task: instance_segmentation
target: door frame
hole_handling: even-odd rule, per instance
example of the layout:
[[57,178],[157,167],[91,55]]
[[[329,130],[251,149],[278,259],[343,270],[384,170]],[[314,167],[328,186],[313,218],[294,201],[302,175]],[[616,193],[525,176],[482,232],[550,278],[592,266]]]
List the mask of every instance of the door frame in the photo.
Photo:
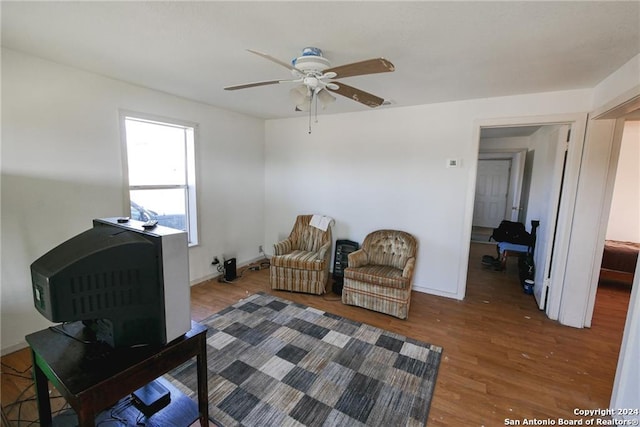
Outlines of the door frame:
[[[579,175],[581,164],[588,116],[587,112],[541,116],[483,119],[474,121],[474,133],[468,188],[475,189],[480,140],[480,135],[482,128],[510,127],[540,125],[570,125],[571,131],[563,188],[563,199],[558,213],[557,222],[559,228],[563,230],[571,230],[575,206]],[[555,244],[554,255],[554,263],[551,274],[549,295],[547,300],[546,315],[553,320],[557,320],[560,314],[562,293],[564,285],[564,273],[566,269],[570,237],[570,232],[557,233]],[[469,191],[467,195],[465,215],[465,230],[463,234],[464,244],[467,248],[467,252],[461,255],[458,289],[462,290],[459,294],[464,295],[466,291],[469,252],[474,205],[475,191]]]

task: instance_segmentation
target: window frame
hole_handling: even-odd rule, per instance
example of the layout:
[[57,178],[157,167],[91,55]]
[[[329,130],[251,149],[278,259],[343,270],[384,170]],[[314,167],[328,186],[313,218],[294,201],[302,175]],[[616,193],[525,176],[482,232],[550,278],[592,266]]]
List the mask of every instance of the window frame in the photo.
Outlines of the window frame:
[[[122,158],[124,189],[124,202],[127,212],[126,216],[130,216],[131,196],[131,191],[140,190],[181,189],[185,190],[185,206],[188,242],[189,247],[197,246],[199,242],[198,226],[197,181],[198,162],[195,155],[198,139],[199,127],[197,123],[182,120],[125,110],[120,110],[119,118],[122,148]],[[127,120],[131,120],[171,127],[179,128],[191,133],[190,137],[186,138],[184,143],[185,155],[185,174],[186,184],[137,185],[132,187],[129,182],[129,168],[126,123]]]

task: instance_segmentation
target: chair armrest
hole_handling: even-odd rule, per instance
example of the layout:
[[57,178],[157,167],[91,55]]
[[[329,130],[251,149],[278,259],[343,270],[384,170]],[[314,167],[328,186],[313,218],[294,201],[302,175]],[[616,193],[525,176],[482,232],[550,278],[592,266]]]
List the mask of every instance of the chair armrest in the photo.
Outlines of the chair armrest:
[[416,258],[412,257],[407,260],[407,262],[403,270],[402,278],[412,278],[415,266]]
[[362,249],[360,249],[355,251],[348,254],[348,267],[359,267],[368,264],[368,254]]
[[280,242],[274,244],[274,255],[281,255],[289,253],[292,251],[293,243],[289,238],[286,239]]
[[330,250],[332,244],[331,242],[327,242],[320,247],[317,253],[317,259],[320,260],[325,260],[325,258],[328,262],[330,259],[330,254],[329,250]]

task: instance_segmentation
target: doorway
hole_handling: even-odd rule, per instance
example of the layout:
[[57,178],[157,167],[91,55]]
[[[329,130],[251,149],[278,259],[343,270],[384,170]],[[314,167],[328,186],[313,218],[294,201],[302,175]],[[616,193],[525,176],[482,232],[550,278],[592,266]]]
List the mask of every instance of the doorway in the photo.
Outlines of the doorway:
[[[571,132],[563,194],[564,201],[558,213],[559,229],[564,230],[557,239],[555,267],[551,275],[552,283],[557,283],[550,296],[550,303],[545,311],[549,318],[570,326],[583,327],[590,324],[595,301],[595,290],[592,284],[593,275],[588,261],[597,258],[597,239],[604,234],[602,221],[598,222],[594,217],[602,219],[600,208],[608,209],[610,202],[606,196],[609,180],[608,173],[615,170],[615,164],[602,165],[609,162],[606,155],[599,155],[617,141],[618,123],[622,118],[631,114],[640,114],[640,86],[626,92],[623,102],[621,96],[598,109],[592,115],[587,134],[587,114],[570,114],[528,119],[517,118],[484,120],[478,124],[475,141],[479,143],[480,129],[484,127],[499,127],[520,126],[524,124],[540,124],[567,123],[571,125]],[[634,281],[611,401],[611,407],[618,408],[630,407],[637,402],[637,381],[638,369],[637,362],[640,349],[640,275],[636,274]],[[465,262],[460,275],[459,296],[464,297],[468,267]],[[468,207],[466,223],[470,234],[474,193],[470,192],[467,202]],[[475,187],[475,172],[469,175],[471,188]],[[598,121],[615,122],[598,125]],[[588,144],[584,141],[588,135],[590,140]],[[578,237],[573,241],[571,234]],[[584,233],[590,229],[594,233]]]
[[[556,239],[556,224],[558,218],[568,145],[569,125],[563,124],[543,124],[534,126],[493,127],[481,128],[478,152],[478,163],[471,240],[488,242],[491,230],[499,225],[502,220],[509,220],[523,223],[528,232],[532,230],[531,221],[540,221],[540,226],[537,232],[538,240],[534,251],[535,275],[534,294],[538,307],[545,310],[551,276],[551,268]],[[496,254],[496,250],[487,248],[487,254]]]
[[605,235],[605,247],[596,289],[596,306],[602,306],[604,301],[614,301],[616,309],[622,308],[627,312],[634,276],[640,273],[635,267],[638,247],[640,243],[640,224],[637,220],[640,216],[640,153],[640,120],[634,118],[625,121],[612,191],[611,205]]

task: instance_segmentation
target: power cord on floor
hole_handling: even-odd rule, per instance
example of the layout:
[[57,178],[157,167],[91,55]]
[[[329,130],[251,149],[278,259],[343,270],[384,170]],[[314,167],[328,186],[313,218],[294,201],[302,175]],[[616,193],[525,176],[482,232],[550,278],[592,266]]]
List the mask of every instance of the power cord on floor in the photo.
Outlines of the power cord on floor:
[[[2,417],[3,423],[7,423],[8,426],[16,425],[15,422],[19,426],[23,423],[28,422],[32,422],[32,420],[26,420],[22,418],[22,408],[24,403],[31,402],[36,402],[35,392],[29,393],[34,386],[32,378],[25,375],[27,371],[32,369],[32,365],[21,371],[3,362],[2,364],[3,370],[2,375],[12,375],[29,381],[29,383],[18,395],[14,400],[14,401],[2,407]],[[6,372],[5,369],[9,369],[14,372]]]
[[[342,300],[341,295],[335,294],[331,291],[333,291],[333,286],[332,286],[330,291],[322,295],[323,299],[327,301],[334,302],[339,301],[341,302]],[[333,297],[327,297],[330,295],[336,295]]]
[[226,273],[224,265],[222,263],[217,265],[217,270],[220,274],[218,277],[218,282],[231,284],[236,283],[239,279],[243,277],[244,273],[248,271],[259,271],[266,268],[270,268],[270,260],[266,259],[256,263],[252,263],[240,270],[237,274],[235,280],[229,280],[225,279]]
[[14,372],[8,372],[4,371],[3,370],[2,375],[10,375],[18,377],[25,379],[30,380],[32,379],[31,375],[27,375],[27,371],[28,372],[32,369],[31,365],[21,371],[9,365],[4,362],[1,362],[1,366],[5,369],[9,369]]
[[330,294],[328,293],[322,295],[324,300],[332,302],[340,301],[340,302],[342,301],[341,296],[340,296],[329,298],[326,296]]
[[0,412],[2,424],[3,427],[11,427],[9,420],[7,416],[4,411],[4,408],[0,408]]

